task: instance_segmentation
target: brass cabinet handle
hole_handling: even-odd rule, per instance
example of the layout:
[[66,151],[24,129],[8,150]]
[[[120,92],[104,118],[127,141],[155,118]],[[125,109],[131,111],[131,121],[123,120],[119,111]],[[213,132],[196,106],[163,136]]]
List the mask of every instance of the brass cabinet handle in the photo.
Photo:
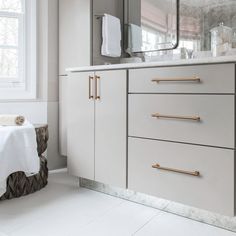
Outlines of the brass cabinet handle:
[[184,78],[157,78],[152,80],[152,82],[157,82],[155,83],[164,82],[199,82],[200,84],[201,80],[199,77],[195,76],[194,77]]
[[152,168],[161,170],[173,172],[178,173],[189,175],[198,177],[200,176],[200,172],[198,171],[193,171],[193,172],[181,170],[171,168],[163,167],[162,168],[159,164],[156,164],[152,165]]
[[198,116],[182,116],[166,115],[162,115],[158,113],[154,113],[156,114],[152,114],[153,119],[154,118],[159,118],[157,119],[162,118],[173,119],[186,120],[199,121],[202,119]]
[[92,87],[93,84],[93,81],[94,77],[90,76],[89,77],[89,100],[92,99],[94,99],[93,92],[93,88],[92,90],[93,85]]
[[101,80],[100,76],[95,76],[95,100],[100,100],[101,99],[100,92],[100,78]]

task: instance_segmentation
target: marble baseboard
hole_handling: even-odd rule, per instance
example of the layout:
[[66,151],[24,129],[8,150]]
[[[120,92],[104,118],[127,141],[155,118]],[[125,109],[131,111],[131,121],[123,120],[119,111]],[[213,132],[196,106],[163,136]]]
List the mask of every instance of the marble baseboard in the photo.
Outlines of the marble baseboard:
[[236,232],[236,217],[230,217],[224,216],[195,208],[187,206],[177,203],[161,199],[151,196],[145,194],[139,193],[133,191],[109,186],[104,184],[89,180],[80,178],[80,186],[107,194],[127,200],[141,204],[161,210],[167,212],[174,214],[194,220],[211,225],[235,232]]

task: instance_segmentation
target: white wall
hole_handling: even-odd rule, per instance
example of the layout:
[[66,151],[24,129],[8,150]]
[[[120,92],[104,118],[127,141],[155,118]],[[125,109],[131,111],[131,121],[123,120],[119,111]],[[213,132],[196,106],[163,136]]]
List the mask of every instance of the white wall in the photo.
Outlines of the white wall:
[[29,120],[33,123],[36,124],[43,124],[47,123],[47,102],[38,101],[34,102],[35,101],[29,102],[5,102],[1,101],[0,104],[0,113],[11,114],[21,114],[25,116]]
[[49,168],[52,169],[62,168],[66,166],[66,159],[59,155],[58,146],[58,94],[58,0],[40,0],[38,3],[38,72],[38,96],[37,100],[7,101],[0,100],[0,113],[12,113],[21,114],[27,117],[33,124],[43,124],[47,123],[49,126],[49,132],[50,136],[47,155]]
[[48,161],[50,169],[54,169],[61,168],[66,166],[66,158],[59,155],[59,149],[59,75],[59,15],[59,5],[58,0],[44,0],[48,6],[47,23],[48,21],[47,40],[47,67],[48,65],[47,74],[47,78],[48,84],[47,92],[48,108],[47,106],[48,117],[49,131],[50,135],[48,153]]

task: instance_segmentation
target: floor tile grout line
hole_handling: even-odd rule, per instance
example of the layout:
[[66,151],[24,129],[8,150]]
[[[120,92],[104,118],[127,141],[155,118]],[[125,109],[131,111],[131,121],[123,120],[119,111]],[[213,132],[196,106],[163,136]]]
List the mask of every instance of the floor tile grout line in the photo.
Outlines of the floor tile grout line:
[[[222,228],[218,226],[217,226],[204,222],[193,219],[186,216],[181,215],[177,213],[173,213],[173,212],[167,210],[169,205],[172,203],[169,203],[162,209],[159,210],[164,214],[166,214],[164,213],[168,214],[181,218],[195,222],[201,224],[206,225],[210,227],[220,229],[226,231],[231,232],[235,234],[236,232],[232,230],[230,230],[226,228]],[[156,216],[159,217],[162,215],[160,214],[158,215]]]
[[88,188],[87,186],[83,186],[83,188],[84,188],[101,193],[117,198],[119,198],[125,201],[131,202],[136,204],[151,208],[173,215],[190,220],[196,222],[210,226],[216,228],[222,229],[226,231],[236,233],[236,232],[227,228],[222,227],[218,226],[208,223],[201,221],[195,220],[197,219],[190,218],[186,216],[176,213],[173,212],[168,210],[169,205],[171,205],[171,202],[167,203],[164,208],[159,208],[154,206],[150,206],[144,203],[137,202],[130,199],[125,198],[117,196],[115,196],[109,193],[100,191],[92,188]]
[[[106,219],[109,214],[116,210],[120,208],[124,208],[130,202],[136,205],[145,206],[143,207],[148,208],[157,209],[146,216],[142,221],[137,224],[136,223],[130,232],[129,230],[129,235],[135,236],[140,233],[142,234],[144,231],[152,229],[151,226],[158,221],[162,221],[162,217],[165,218],[165,214],[175,216],[179,218],[184,218],[191,221],[210,226],[213,228],[218,228],[224,231],[228,231],[233,233],[233,235],[236,235],[234,231],[229,230],[209,224],[203,222],[197,221],[188,217],[185,217],[175,213],[170,212],[169,208],[172,202],[164,203],[161,208],[159,208],[136,202],[128,199],[122,198],[108,194],[105,194],[118,200],[112,201],[108,204],[106,203],[105,207],[100,207],[97,212],[96,209],[97,204],[94,205],[95,211],[91,212],[91,215],[88,211],[83,211],[83,215],[88,219],[81,224],[82,232],[84,231],[84,227],[89,228],[92,223],[99,224],[104,221],[104,217]],[[18,227],[12,231],[6,231],[0,232],[0,236],[2,236],[1,233],[6,234],[5,236],[10,236],[17,235],[18,231],[22,229],[22,227],[19,228],[19,223],[12,225]],[[71,192],[71,188],[64,188],[64,182],[59,184],[63,186],[59,189],[64,194],[68,189],[73,195],[72,199],[78,199],[74,198],[74,190]],[[41,215],[35,214],[38,216],[33,218],[34,225],[36,225],[38,221],[40,221]],[[76,231],[67,231],[70,232],[70,236],[78,235]],[[84,188],[82,189],[88,190],[88,195],[90,191],[94,191],[93,189]],[[57,185],[60,181],[55,181],[51,187],[55,184]],[[105,198],[101,198],[102,202],[108,200]],[[99,191],[95,191],[103,195],[104,193]],[[36,197],[36,201],[42,198]],[[92,197],[93,201],[97,199]],[[51,195],[50,191],[45,191],[50,193]],[[93,210],[93,204],[91,207]],[[67,201],[67,198],[64,199]],[[166,226],[169,223],[167,222]],[[85,199],[84,197],[81,199]],[[152,230],[149,232],[153,232]],[[24,235],[28,235],[27,233]],[[71,205],[68,206],[71,207]],[[78,230],[78,228],[75,229]],[[77,190],[77,185],[76,188]],[[28,202],[27,205],[28,207]],[[181,220],[180,223],[181,225]],[[115,231],[110,231],[113,232]]]
[[[236,233],[235,231],[227,229],[228,228],[222,228],[208,223],[195,220],[195,219],[190,218],[186,216],[180,215],[180,214],[169,211],[168,210],[169,205],[171,205],[171,202],[170,202],[166,204],[166,206],[161,209],[155,208],[157,207],[150,207],[156,209],[160,211],[162,212],[160,213],[164,213],[172,215],[192,221],[202,224],[215,228],[221,229],[229,232]],[[158,213],[156,217],[160,217],[162,215]],[[143,205],[149,207],[151,206]]]
[[90,225],[100,219],[108,214],[115,208],[119,207],[120,205],[124,204],[124,202],[120,202],[116,204],[112,207],[108,209],[102,213],[94,217],[88,222],[82,226],[80,227],[83,228],[84,228]]
[[[108,214],[114,210],[114,208],[117,208],[127,203],[127,202],[132,203],[143,206],[148,208],[150,208],[141,204],[138,204],[134,202],[130,201],[125,201],[125,200],[115,205],[109,209],[108,209],[100,215],[96,217],[84,225],[80,227],[83,228],[84,228],[97,221]],[[158,213],[153,215],[149,220],[136,231],[135,230],[135,234],[137,232],[147,224],[153,219],[159,215],[160,214],[162,214],[162,212],[158,212]],[[132,235],[134,235],[133,233]]]
[[[117,198],[114,199],[119,200],[119,202],[118,202],[112,206],[111,207],[100,214],[96,216],[93,217],[90,221],[80,227],[85,227],[90,224],[97,220],[101,217],[102,217],[115,208],[124,203],[126,202],[121,199]],[[26,227],[26,225],[19,225],[18,227],[13,230],[12,230],[8,232],[3,232],[4,234],[8,233],[7,234],[6,236],[9,236]],[[37,218],[32,221],[33,222],[40,222],[41,216],[38,216]]]
[[117,196],[114,195],[110,193],[104,192],[101,190],[94,189],[93,187],[81,186],[81,188],[87,189],[93,191],[103,194],[116,198],[123,200],[125,202],[129,202],[139,205],[149,208],[155,209],[161,211],[166,212],[172,214],[169,212],[164,210],[168,209],[166,208],[172,203],[168,202],[162,209],[162,207],[160,208],[153,206],[147,205],[149,204],[139,202],[128,198]]
[[[125,203],[124,202],[120,202],[116,204],[102,213],[97,216],[93,217],[93,219],[92,219],[88,222],[83,225],[79,226],[82,228],[86,227],[93,223],[93,222],[97,222],[96,221],[100,219],[98,218],[104,217],[106,215],[115,208],[116,208],[121,205]],[[18,228],[17,229],[12,231],[13,232],[8,232],[6,236],[11,236],[12,234],[17,232],[17,231],[22,229],[26,227],[24,226],[26,225],[22,226]],[[39,221],[40,223],[40,218],[36,219],[38,220],[34,220],[34,222]]]
[[153,216],[143,225],[131,235],[134,236],[135,235],[147,225],[154,219],[163,213],[161,212],[159,212]]
[[[94,222],[96,222],[99,218],[103,217],[113,210],[115,208],[116,208],[125,203],[125,201],[120,201],[116,204],[115,204],[108,209],[103,212],[102,213],[98,215],[93,217],[93,219],[92,219],[88,222],[83,225],[81,225],[81,229],[82,228],[86,227]],[[13,230],[14,231],[9,232],[8,231],[6,236],[9,236],[13,234],[11,233],[15,233],[20,230],[24,228],[25,228],[25,224],[24,226],[20,226]],[[38,219],[34,219],[34,222],[39,221],[40,223],[40,217],[36,218]],[[5,231],[4,233],[6,233]]]

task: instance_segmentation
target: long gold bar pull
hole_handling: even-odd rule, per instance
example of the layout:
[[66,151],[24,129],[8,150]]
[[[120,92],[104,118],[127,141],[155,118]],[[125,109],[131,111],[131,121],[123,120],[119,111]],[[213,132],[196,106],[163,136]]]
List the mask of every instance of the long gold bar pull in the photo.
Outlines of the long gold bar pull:
[[95,100],[100,100],[101,99],[100,92],[100,78],[101,80],[100,76],[95,76]]
[[198,177],[200,176],[200,172],[198,171],[192,171],[194,172],[187,171],[176,169],[164,167],[162,167],[158,164],[154,164],[153,166],[152,164],[152,168],[161,170],[173,172],[183,174],[194,176]]
[[194,77],[184,78],[185,77],[181,78],[156,78],[151,81],[153,82],[157,82],[155,83],[164,82],[199,82],[200,84],[201,80],[199,77],[195,76]]
[[89,77],[89,100],[94,99],[93,92],[93,88],[92,90],[93,85],[93,81],[94,77],[90,76]]
[[196,121],[200,121],[202,119],[198,116],[182,116],[168,115],[164,115],[157,113],[153,114],[152,115],[153,118],[161,119],[159,118],[171,119],[186,120]]

